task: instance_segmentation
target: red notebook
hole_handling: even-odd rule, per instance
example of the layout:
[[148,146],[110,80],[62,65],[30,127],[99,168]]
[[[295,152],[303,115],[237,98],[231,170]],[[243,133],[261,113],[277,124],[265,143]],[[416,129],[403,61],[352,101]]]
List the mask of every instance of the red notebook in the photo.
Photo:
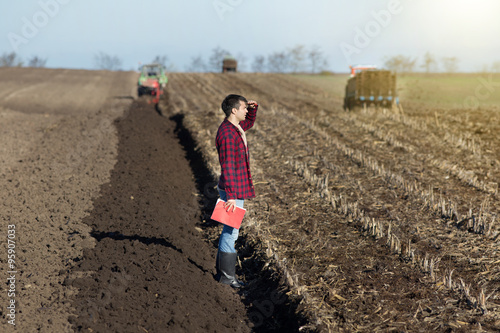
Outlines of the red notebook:
[[228,212],[224,206],[225,202],[219,198],[212,214],[211,219],[234,228],[239,229],[243,219],[246,209],[238,207],[237,206],[234,212],[230,211]]

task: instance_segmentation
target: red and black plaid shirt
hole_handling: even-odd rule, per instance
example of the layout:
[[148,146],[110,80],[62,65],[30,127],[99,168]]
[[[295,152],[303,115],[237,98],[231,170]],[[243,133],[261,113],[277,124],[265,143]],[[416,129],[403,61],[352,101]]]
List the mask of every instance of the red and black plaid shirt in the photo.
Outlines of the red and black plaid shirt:
[[[219,157],[219,161],[221,166],[221,174],[218,186],[225,191],[228,199],[245,199],[255,197],[254,188],[250,171],[248,144],[246,148],[241,134],[237,127],[226,119],[221,123],[216,136],[216,145]],[[254,125],[258,106],[253,109],[249,109],[245,120],[240,122],[240,125],[245,132]]]

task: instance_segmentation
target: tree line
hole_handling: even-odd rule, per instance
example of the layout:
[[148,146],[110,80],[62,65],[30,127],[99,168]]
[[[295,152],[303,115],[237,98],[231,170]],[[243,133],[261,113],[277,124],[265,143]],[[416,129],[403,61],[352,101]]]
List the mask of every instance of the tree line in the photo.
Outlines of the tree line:
[[32,67],[41,68],[46,66],[47,59],[41,58],[37,56],[33,56],[25,62],[21,57],[14,52],[9,53],[3,53],[0,57],[0,67],[24,67],[25,65],[28,67]]
[[[423,57],[420,63],[416,62],[419,61],[417,57],[413,58],[408,56],[400,55],[385,58],[384,66],[391,71],[401,73],[409,73],[419,71],[419,70],[428,73],[442,72],[449,73],[455,73],[459,71],[459,59],[456,57],[443,57],[439,59],[428,51]],[[500,61],[496,61],[491,66],[483,65],[482,72],[493,72],[500,73]]]
[[[303,45],[297,45],[297,46],[268,54],[269,55],[255,55],[250,61],[247,56],[241,53],[234,56],[238,63],[238,71],[266,72],[279,73],[317,73],[325,70],[328,64],[327,58],[318,46],[307,47]],[[222,68],[222,61],[227,56],[232,56],[232,53],[218,46],[212,50],[207,60],[200,55],[191,58],[190,62],[185,69],[190,72],[220,72]]]
[[[238,61],[238,71],[268,72],[279,73],[305,73],[303,72],[316,73],[325,70],[328,63],[326,57],[318,46],[313,46],[309,48],[302,45],[272,53],[266,56],[262,55],[255,56],[250,65],[248,57],[241,53],[237,54],[234,58]],[[205,59],[200,55],[192,57],[185,70],[191,72],[221,72],[223,59],[228,56],[232,57],[232,53],[218,46],[211,50],[209,57]],[[94,64],[96,69],[113,70],[122,70],[122,62],[119,57],[100,52],[94,56]],[[173,64],[169,62],[169,58],[165,55],[158,55],[150,62],[161,64],[169,71],[176,71],[177,69]]]
[[[238,62],[238,71],[242,71],[278,73],[318,73],[326,70],[328,63],[327,57],[318,46],[307,47],[302,44],[266,55],[256,55],[250,60],[241,52],[234,57]],[[438,72],[455,73],[459,71],[459,59],[455,57],[447,57],[439,58],[428,52],[421,58],[399,55],[384,58],[384,67],[394,72],[401,73],[421,72],[432,73]],[[217,46],[211,52],[206,60],[200,55],[192,57],[185,70],[191,72],[220,72],[222,68],[222,62],[224,58],[232,55],[229,51]],[[41,68],[46,66],[47,59],[37,56],[33,56],[25,61],[14,52],[4,53],[0,56],[0,67],[30,67]],[[94,54],[94,68],[104,70],[122,70],[122,62],[121,58],[102,52]],[[161,64],[169,71],[177,71],[176,67],[171,63],[166,55],[158,55],[150,62]],[[484,65],[480,72],[489,72],[500,73],[500,60],[490,65]]]
[[[238,71],[281,73],[319,73],[325,71],[328,65],[327,57],[318,46],[306,47],[302,45],[297,46],[265,55],[256,55],[251,59],[239,52],[235,57],[228,51],[218,46],[213,49],[206,59],[200,55],[192,57],[185,70],[189,72],[221,72],[223,59],[228,56],[233,57],[238,63]],[[449,73],[455,73],[459,71],[459,59],[455,57],[446,57],[438,58],[428,51],[419,62],[419,57],[399,55],[384,58],[384,67],[394,72],[401,73],[421,72],[430,73],[442,72]],[[104,53],[99,53],[94,57],[96,69],[121,70],[121,59],[115,56],[111,56]],[[162,64],[169,71],[177,71],[177,67],[168,61],[168,57],[164,55],[158,55],[150,62]],[[493,72],[500,73],[500,60],[490,65],[484,65],[480,72]]]

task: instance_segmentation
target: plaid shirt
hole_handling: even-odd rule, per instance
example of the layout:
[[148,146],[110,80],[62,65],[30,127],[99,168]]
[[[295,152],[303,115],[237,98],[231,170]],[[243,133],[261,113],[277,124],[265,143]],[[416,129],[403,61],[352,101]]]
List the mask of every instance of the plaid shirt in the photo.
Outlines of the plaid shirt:
[[[221,174],[218,186],[226,192],[228,200],[233,199],[245,199],[255,197],[254,188],[250,171],[248,144],[245,146],[241,133],[229,120],[225,119],[221,124],[216,135],[216,145],[219,156],[219,160],[221,167]],[[245,120],[240,122],[240,125],[245,132],[252,127],[255,122],[258,105],[253,109],[249,109]]]

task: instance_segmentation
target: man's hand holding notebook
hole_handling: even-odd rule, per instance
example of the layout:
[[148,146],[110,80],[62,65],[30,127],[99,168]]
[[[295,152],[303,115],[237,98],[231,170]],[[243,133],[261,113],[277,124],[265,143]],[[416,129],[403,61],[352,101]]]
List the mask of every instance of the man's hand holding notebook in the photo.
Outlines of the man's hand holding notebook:
[[236,229],[239,229],[246,211],[246,209],[238,207],[237,206],[234,212],[230,209],[228,212],[224,206],[225,202],[219,198],[212,214],[211,219],[232,227]]

